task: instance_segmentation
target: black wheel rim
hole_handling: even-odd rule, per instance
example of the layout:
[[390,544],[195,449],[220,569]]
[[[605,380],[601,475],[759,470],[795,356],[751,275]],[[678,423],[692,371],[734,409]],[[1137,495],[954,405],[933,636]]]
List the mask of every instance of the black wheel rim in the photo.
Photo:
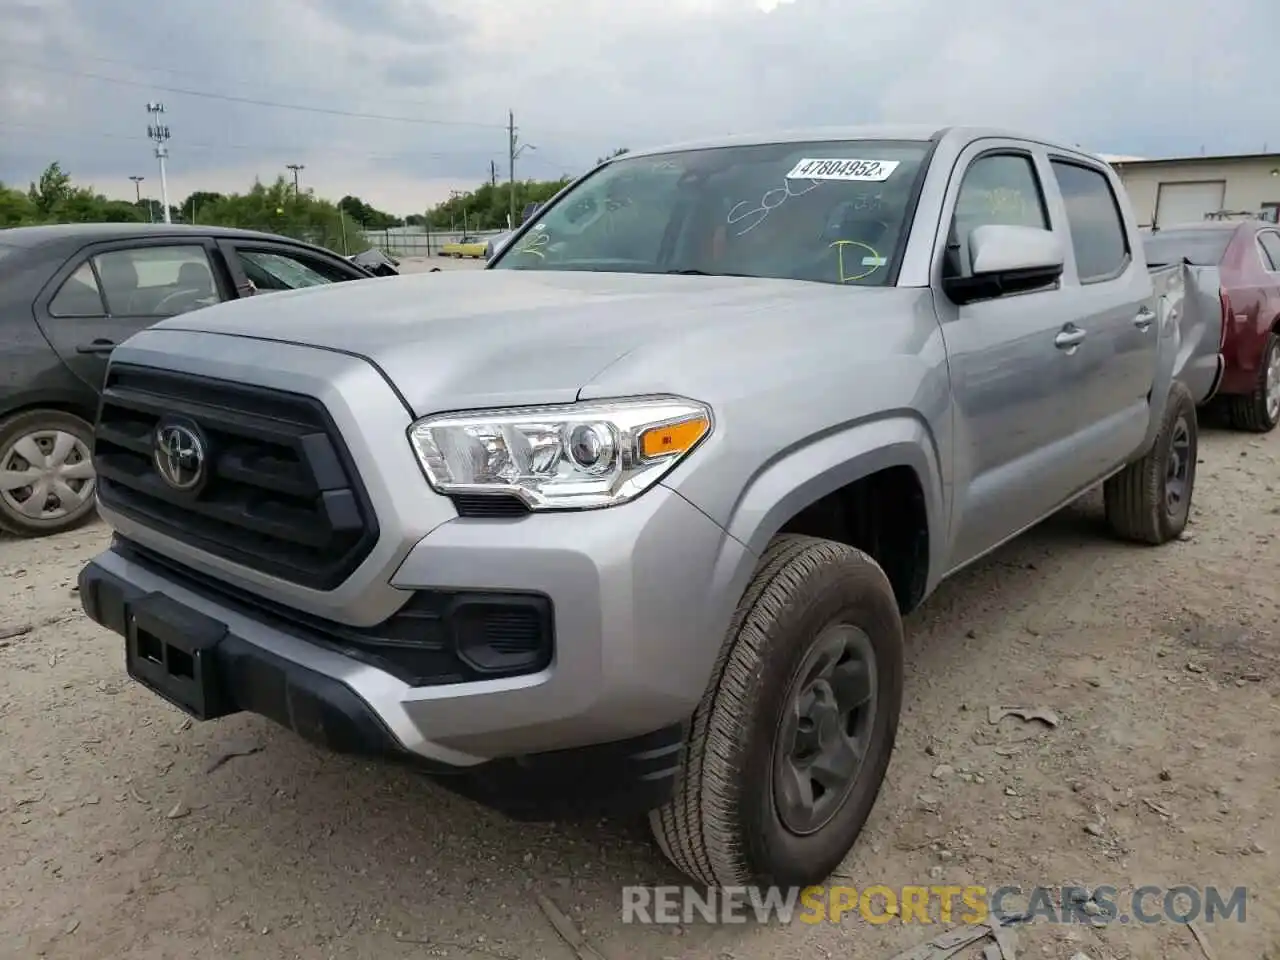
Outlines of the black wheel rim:
[[1165,501],[1167,514],[1172,517],[1179,515],[1186,498],[1191,456],[1191,432],[1185,417],[1178,417],[1172,431],[1165,480]]
[[860,629],[848,624],[833,624],[820,633],[787,695],[774,747],[773,791],[776,810],[783,825],[795,835],[809,835],[821,829],[836,815],[856,783],[867,755],[877,700],[875,656],[869,637]]

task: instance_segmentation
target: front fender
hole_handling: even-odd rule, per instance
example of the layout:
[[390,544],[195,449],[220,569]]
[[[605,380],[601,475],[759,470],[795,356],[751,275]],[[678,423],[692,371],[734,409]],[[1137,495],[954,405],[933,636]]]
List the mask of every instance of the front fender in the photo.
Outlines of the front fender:
[[937,446],[926,424],[916,416],[902,412],[848,425],[806,440],[783,451],[763,465],[742,489],[723,526],[757,558],[785,523],[803,509],[845,485],[892,466],[912,468],[923,490],[929,533],[929,573],[926,590],[933,590],[944,567],[945,535],[945,490]]

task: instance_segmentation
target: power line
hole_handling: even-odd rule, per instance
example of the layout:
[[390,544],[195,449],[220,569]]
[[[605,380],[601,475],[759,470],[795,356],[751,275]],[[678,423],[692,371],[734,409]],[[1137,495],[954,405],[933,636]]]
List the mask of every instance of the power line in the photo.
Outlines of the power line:
[[[482,150],[472,151],[447,151],[390,153],[374,153],[346,150],[339,145],[318,147],[327,155],[338,154],[360,159],[385,160],[418,159],[479,158],[493,155]],[[26,122],[0,120],[0,129],[7,128],[41,130],[74,138],[101,139],[135,142],[150,142],[147,137],[74,127]],[[188,141],[184,139],[182,146],[184,151],[191,149],[210,151],[228,150],[286,154],[300,152],[299,144],[255,144]]]
[[428,118],[366,113],[300,104],[292,104],[275,101],[208,92],[141,81],[132,80],[47,65],[7,59],[6,66],[24,68],[150,90],[157,90],[216,101],[365,120],[406,123],[419,125],[465,127],[483,129],[506,129],[503,125],[474,121],[444,120]]

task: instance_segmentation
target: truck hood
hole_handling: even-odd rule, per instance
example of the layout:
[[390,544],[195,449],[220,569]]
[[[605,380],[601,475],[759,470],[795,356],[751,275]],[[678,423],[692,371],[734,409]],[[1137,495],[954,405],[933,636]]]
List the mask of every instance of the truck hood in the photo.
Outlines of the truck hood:
[[198,331],[305,345],[361,356],[378,366],[419,416],[450,409],[570,402],[607,367],[639,348],[669,345],[693,333],[704,344],[723,324],[725,337],[763,320],[784,328],[789,319],[811,313],[847,312],[850,293],[876,294],[827,284],[783,280],[552,271],[483,270],[450,272],[365,280],[303,290],[259,295],[174,317],[155,325],[157,329]]

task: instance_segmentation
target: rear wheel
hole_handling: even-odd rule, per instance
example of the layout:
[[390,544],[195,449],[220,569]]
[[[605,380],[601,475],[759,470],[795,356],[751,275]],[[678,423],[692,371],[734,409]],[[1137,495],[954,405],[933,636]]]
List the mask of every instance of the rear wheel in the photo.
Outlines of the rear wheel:
[[78,525],[94,513],[95,476],[91,460],[92,432],[89,424],[74,415],[54,410],[36,410],[20,413],[0,422],[0,529],[19,536],[36,537],[62,532]]
[[826,879],[850,851],[874,804],[892,752],[902,700],[903,630],[893,590],[880,567],[866,554],[840,543],[785,534],[770,544],[738,608],[708,689],[695,713],[684,751],[682,777],[671,801],[649,815],[653,832],[666,857],[687,876],[710,885],[810,885]]
[[1175,381],[1171,388],[1160,431],[1152,448],[1144,457],[1107,481],[1104,486],[1105,507],[1108,523],[1118,535],[1130,540],[1158,545],[1178,537],[1184,530],[1189,517],[1195,480],[1198,450],[1198,428],[1196,408],[1191,393],[1185,385]]
[[1248,395],[1227,397],[1227,409],[1231,424],[1236,429],[1259,433],[1271,432],[1280,422],[1280,338],[1273,332],[1267,339],[1254,390]]

